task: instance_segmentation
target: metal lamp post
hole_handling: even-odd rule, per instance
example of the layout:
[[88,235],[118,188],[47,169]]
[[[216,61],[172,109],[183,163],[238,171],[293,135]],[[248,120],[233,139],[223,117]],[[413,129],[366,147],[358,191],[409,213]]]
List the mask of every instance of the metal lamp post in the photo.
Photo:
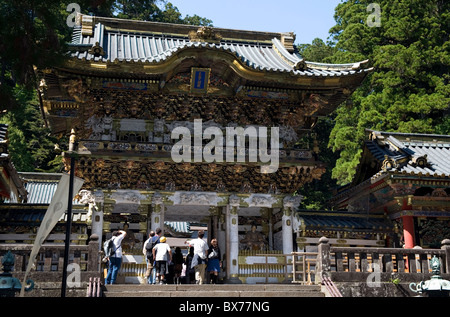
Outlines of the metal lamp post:
[[61,297],[66,297],[67,279],[67,270],[69,253],[70,245],[70,241],[72,222],[72,206],[73,196],[74,178],[75,172],[76,152],[76,141],[75,132],[72,128],[69,144],[69,152],[68,152],[70,159],[70,175],[69,182],[68,205],[67,213],[66,230],[65,243],[64,258],[62,280]]

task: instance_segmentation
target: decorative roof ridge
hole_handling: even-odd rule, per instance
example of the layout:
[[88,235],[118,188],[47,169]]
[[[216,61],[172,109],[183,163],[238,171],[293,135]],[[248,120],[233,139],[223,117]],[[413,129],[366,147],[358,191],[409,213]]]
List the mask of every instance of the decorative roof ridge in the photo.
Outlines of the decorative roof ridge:
[[54,173],[34,172],[18,172],[20,178],[26,182],[59,182],[60,178],[62,177],[63,173]]
[[362,65],[368,64],[369,60],[366,60],[354,63],[341,64],[321,63],[306,61],[306,64],[308,68],[315,69],[327,70],[342,71],[356,71],[362,69],[366,69],[370,71],[374,69],[372,68],[362,68]]
[[415,137],[434,138],[448,139],[450,143],[450,135],[429,134],[415,133],[392,132],[381,131],[369,129],[365,129],[365,131],[370,133],[371,134],[388,135],[404,137],[409,137],[407,136]]
[[[368,64],[369,60],[366,60],[354,63],[338,64],[324,63],[320,63],[308,61],[304,59],[296,52],[290,53],[284,46],[279,39],[273,38],[272,40],[274,49],[280,56],[285,61],[296,70],[300,70],[302,71],[308,69],[324,70],[341,71],[357,71],[362,69],[362,66]],[[371,71],[373,68],[366,69]]]

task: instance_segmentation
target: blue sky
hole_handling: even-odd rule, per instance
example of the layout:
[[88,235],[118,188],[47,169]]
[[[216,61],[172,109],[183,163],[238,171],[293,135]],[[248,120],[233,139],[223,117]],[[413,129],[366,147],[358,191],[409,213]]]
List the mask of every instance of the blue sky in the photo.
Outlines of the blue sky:
[[305,43],[310,43],[313,39],[318,37],[326,41],[329,35],[328,31],[335,23],[333,16],[335,7],[342,1],[338,0],[251,0],[167,0],[178,8],[183,17],[196,14],[212,20],[215,27],[258,31],[281,32],[294,32],[296,35],[296,44]]

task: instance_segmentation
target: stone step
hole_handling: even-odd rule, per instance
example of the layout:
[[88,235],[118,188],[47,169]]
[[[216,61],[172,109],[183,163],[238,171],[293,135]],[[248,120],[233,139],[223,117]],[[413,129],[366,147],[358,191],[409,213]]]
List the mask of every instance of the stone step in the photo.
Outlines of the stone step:
[[241,284],[224,284],[212,285],[208,284],[202,285],[145,285],[147,284],[135,285],[123,284],[121,285],[106,285],[104,288],[104,296],[107,297],[204,297],[269,297],[322,297],[326,296],[321,291],[321,287],[318,285],[278,284],[259,284],[255,285]]

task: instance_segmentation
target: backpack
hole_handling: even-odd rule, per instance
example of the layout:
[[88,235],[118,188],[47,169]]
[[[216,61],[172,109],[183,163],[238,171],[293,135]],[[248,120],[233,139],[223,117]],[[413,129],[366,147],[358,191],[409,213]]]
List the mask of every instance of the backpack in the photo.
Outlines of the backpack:
[[103,245],[103,247],[105,254],[106,257],[109,257],[114,255],[116,251],[114,247],[114,245],[113,238],[110,239],[105,241]]
[[159,236],[157,239],[153,239],[154,237],[147,243],[146,247],[146,251],[147,257],[152,263],[153,261],[153,253],[152,251],[155,245],[159,243]]

